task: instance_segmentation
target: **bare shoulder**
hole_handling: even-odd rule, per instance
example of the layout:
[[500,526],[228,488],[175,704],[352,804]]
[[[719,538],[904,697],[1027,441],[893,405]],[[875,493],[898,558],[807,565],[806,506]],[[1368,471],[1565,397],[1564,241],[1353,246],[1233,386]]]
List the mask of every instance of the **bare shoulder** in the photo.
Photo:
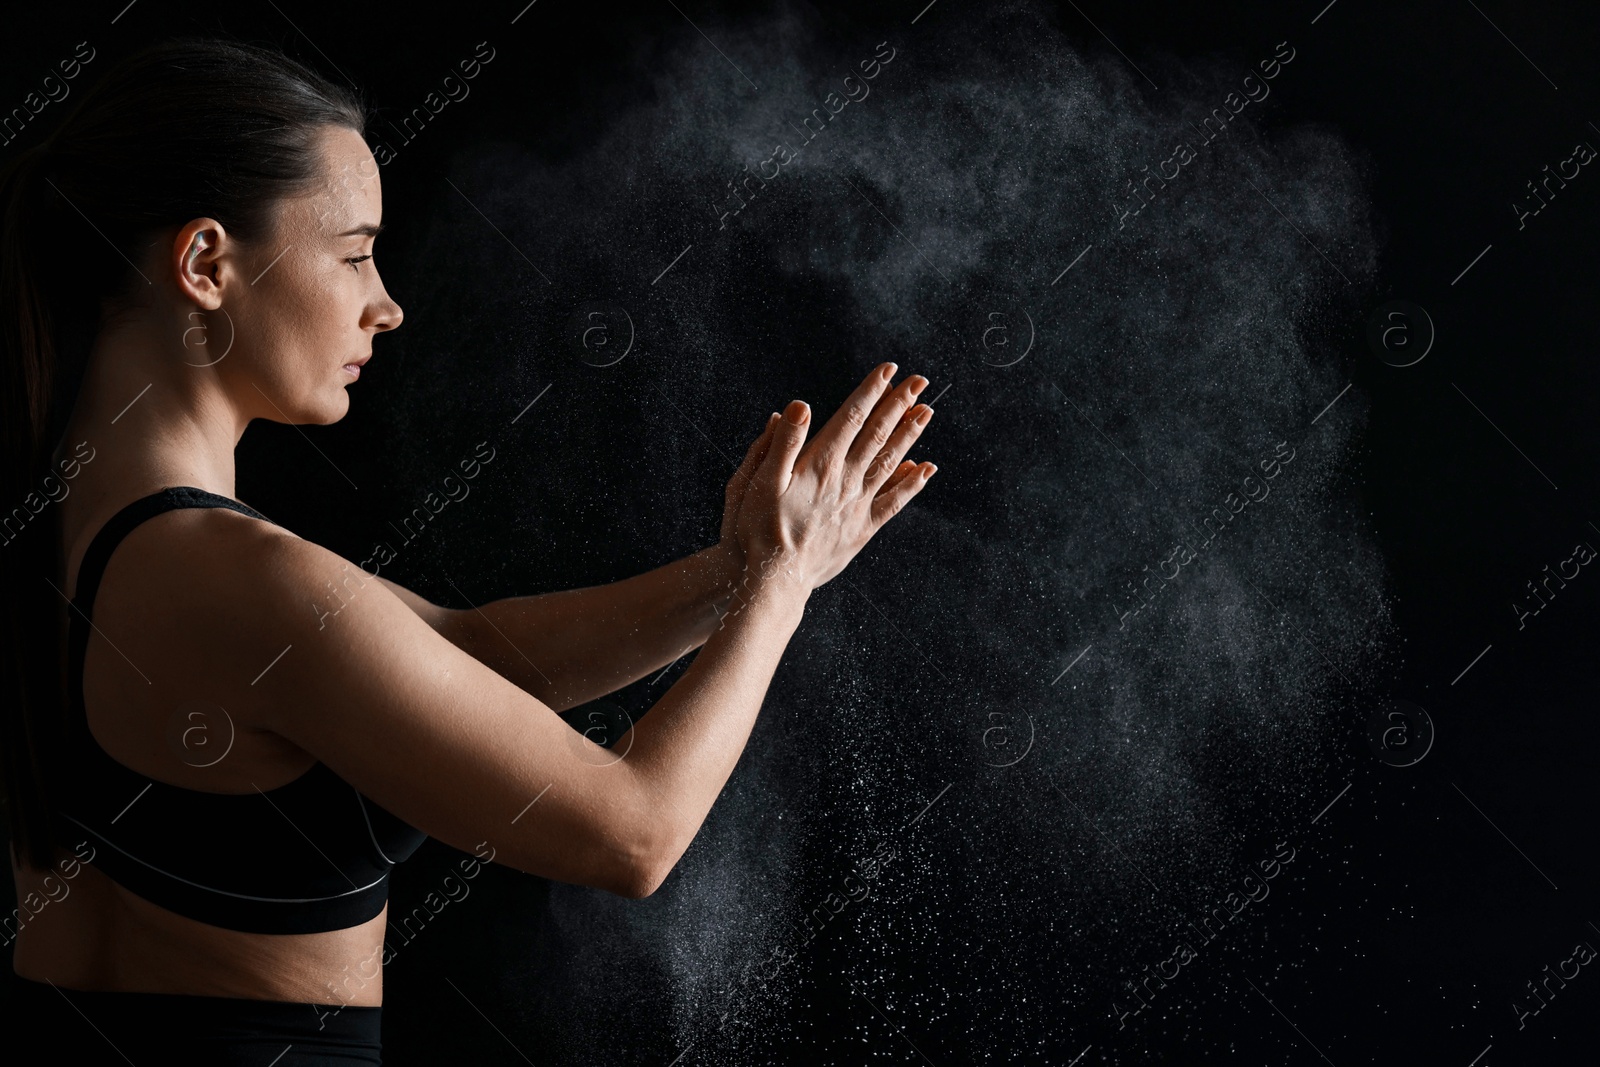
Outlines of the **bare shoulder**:
[[[306,602],[319,574],[338,572],[339,557],[279,526],[227,508],[179,508],[153,516],[131,529],[112,551],[94,599],[91,656],[98,637],[122,654],[123,665],[156,689],[199,693],[229,690],[240,673],[248,684],[265,663],[249,671],[268,636],[280,631],[289,605]],[[249,717],[257,702],[249,692],[236,695],[229,715]]]

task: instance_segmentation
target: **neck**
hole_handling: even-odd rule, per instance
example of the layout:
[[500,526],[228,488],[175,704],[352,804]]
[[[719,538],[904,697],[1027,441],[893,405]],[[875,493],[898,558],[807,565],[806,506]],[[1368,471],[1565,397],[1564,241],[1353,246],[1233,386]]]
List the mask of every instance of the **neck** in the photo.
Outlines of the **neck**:
[[234,498],[235,494],[235,449],[250,419],[231,399],[223,383],[224,360],[210,367],[194,366],[214,357],[205,354],[209,347],[220,355],[229,343],[183,346],[180,328],[156,329],[147,319],[137,318],[104,328],[94,342],[71,418],[56,455],[69,455],[81,441],[93,448],[97,459],[85,472],[101,494],[125,492],[128,487],[189,485]]

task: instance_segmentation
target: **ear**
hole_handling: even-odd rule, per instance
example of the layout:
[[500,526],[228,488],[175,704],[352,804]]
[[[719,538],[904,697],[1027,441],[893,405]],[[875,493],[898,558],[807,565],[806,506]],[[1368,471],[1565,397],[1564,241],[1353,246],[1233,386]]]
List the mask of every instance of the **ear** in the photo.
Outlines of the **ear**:
[[212,218],[196,218],[178,230],[170,250],[170,265],[180,291],[202,309],[215,311],[222,302],[222,265],[224,257],[230,248],[230,238],[222,224]]

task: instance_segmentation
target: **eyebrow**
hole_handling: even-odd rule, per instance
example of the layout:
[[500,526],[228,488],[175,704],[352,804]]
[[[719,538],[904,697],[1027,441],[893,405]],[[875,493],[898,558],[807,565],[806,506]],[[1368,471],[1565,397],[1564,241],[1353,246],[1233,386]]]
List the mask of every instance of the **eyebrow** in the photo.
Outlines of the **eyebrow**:
[[384,224],[381,223],[376,225],[370,224],[359,226],[336,235],[340,237],[358,235],[363,236],[376,237],[384,228]]

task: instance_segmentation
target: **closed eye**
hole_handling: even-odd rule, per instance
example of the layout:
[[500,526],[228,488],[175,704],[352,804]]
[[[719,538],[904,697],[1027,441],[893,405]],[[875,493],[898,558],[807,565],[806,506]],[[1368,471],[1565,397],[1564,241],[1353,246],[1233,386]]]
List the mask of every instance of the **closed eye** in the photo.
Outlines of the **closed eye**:
[[355,270],[359,273],[359,264],[372,258],[371,254],[361,256],[357,257],[347,258],[347,262],[351,264]]

